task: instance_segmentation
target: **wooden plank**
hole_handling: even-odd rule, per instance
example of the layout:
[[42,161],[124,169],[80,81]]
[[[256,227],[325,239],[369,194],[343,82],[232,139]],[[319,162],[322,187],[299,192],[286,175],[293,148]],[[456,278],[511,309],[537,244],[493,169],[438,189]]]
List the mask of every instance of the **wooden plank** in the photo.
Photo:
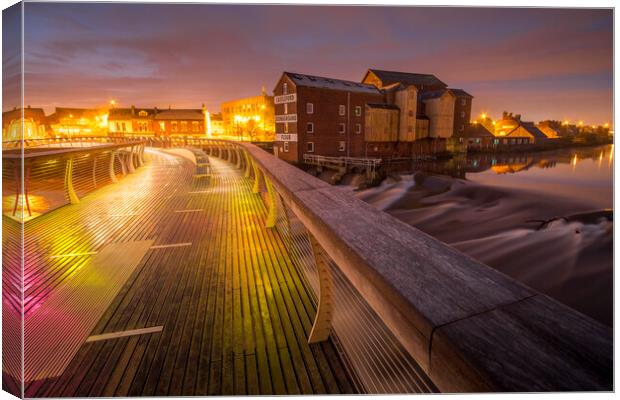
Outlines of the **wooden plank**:
[[[49,278],[49,285],[36,288],[43,297],[85,267],[107,242],[149,239],[157,245],[150,244],[147,254],[89,334],[106,338],[145,327],[164,326],[159,333],[96,341],[83,344],[64,373],[56,381],[40,385],[46,395],[65,396],[78,395],[89,396],[245,394],[335,393],[348,384],[337,383],[345,377],[336,377],[330,366],[317,360],[326,357],[323,350],[308,347],[304,337],[311,320],[308,310],[313,307],[305,291],[297,287],[301,282],[278,234],[263,227],[266,211],[261,197],[252,193],[252,184],[233,166],[220,160],[212,161],[213,180],[192,182],[192,168],[177,168],[178,162],[168,157],[154,158],[151,166],[160,185],[150,186],[138,180],[143,169],[119,182],[115,191],[103,186],[94,196],[88,196],[70,212],[63,209],[45,216],[46,224],[37,224],[35,232],[39,237],[30,244],[31,250],[55,233],[43,230],[57,218],[63,218],[71,225],[70,234],[52,254],[98,252],[81,256],[50,259],[44,266],[33,262],[31,276],[42,273]],[[80,233],[87,227],[94,227],[98,242],[85,241]],[[101,206],[106,197],[114,199],[119,206],[113,214]],[[132,214],[131,218],[109,219],[114,214]],[[91,210],[97,206],[102,212],[95,217]],[[173,212],[198,209],[202,212]],[[320,378],[325,386],[315,383]]]
[[151,240],[110,244],[105,247],[69,281],[54,291],[39,308],[26,316],[25,369],[25,380],[28,381],[48,378],[60,375],[66,367],[98,320],[100,316],[112,301],[126,280],[152,244]]

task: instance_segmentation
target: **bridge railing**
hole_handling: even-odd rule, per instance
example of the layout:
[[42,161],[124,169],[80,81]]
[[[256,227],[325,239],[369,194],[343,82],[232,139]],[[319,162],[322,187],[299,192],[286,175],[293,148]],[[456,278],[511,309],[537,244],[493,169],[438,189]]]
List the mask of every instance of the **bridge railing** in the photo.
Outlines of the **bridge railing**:
[[[380,328],[372,331],[373,321],[350,321],[366,313],[355,313],[356,304],[338,308],[341,287],[336,282],[344,280],[364,303],[388,331],[384,338],[376,337],[367,343],[375,344],[395,338],[398,345],[369,348],[344,347],[354,369],[377,376],[377,369],[383,369],[383,377],[379,376],[374,382],[408,369],[421,372],[415,384],[428,384],[420,390],[436,389],[445,392],[512,391],[613,390],[613,349],[611,329],[475,260],[414,228],[248,143],[200,140],[193,144],[201,147],[210,155],[227,159],[243,170],[246,177],[254,182],[254,192],[263,193],[268,211],[267,226],[288,231],[288,238],[304,237],[305,246],[293,246],[303,259],[314,259],[314,280],[306,274],[316,295],[318,308],[314,326],[309,335],[309,342],[324,340],[331,332],[342,342],[352,336],[380,336]],[[374,387],[375,392],[400,392],[411,390],[405,385],[411,377],[401,376],[392,386]],[[387,347],[395,352],[403,348],[407,356],[384,354]],[[405,366],[412,358],[418,366]]]
[[79,203],[81,197],[97,188],[116,181],[121,176],[134,172],[136,168],[143,164],[144,141],[131,139],[115,139],[88,142],[86,138],[80,138],[80,143],[87,143],[91,145],[79,145],[53,141],[40,141],[38,146],[23,147],[20,141],[8,143],[2,155],[3,167],[3,214],[18,221],[26,221],[62,205]]

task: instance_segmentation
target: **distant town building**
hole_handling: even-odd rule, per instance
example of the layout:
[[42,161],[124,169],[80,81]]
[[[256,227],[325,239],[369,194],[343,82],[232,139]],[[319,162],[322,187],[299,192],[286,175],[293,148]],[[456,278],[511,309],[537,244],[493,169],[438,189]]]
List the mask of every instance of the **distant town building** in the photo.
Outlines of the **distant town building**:
[[174,109],[170,108],[161,110],[157,108],[137,108],[133,106],[129,108],[114,108],[110,109],[108,120],[109,132],[111,136],[187,136],[202,137],[208,134],[208,114],[204,106],[200,109]]
[[221,106],[222,117],[225,136],[242,138],[252,141],[273,141],[275,133],[275,122],[274,101],[273,96],[268,96],[264,87],[261,95],[224,102]]
[[453,89],[433,75],[387,71],[370,69],[360,83],[324,77],[287,72],[283,73],[274,90],[274,97],[276,120],[276,151],[279,157],[294,163],[302,163],[306,154],[334,156],[385,158],[392,157],[407,157],[420,152],[436,152],[445,150],[445,140],[459,131],[463,132],[470,123],[472,96],[461,89]]
[[537,126],[547,137],[551,139],[555,139],[561,136],[560,125],[556,126],[555,125],[550,123],[550,121],[541,121]]
[[454,138],[460,143],[466,145],[468,150],[479,150],[488,149],[493,147],[495,135],[483,124],[475,121],[474,123],[468,124],[464,131],[456,132]]
[[107,124],[108,110],[104,108],[74,108],[56,107],[55,112],[47,117],[48,123],[56,137],[77,137],[100,136],[104,136],[108,134]]
[[210,114],[209,123],[210,123],[211,131],[212,136],[215,137],[221,136],[225,134],[225,128],[223,118],[221,113],[212,113],[214,114]]
[[495,125],[495,138],[494,143],[500,145],[518,145],[539,144],[543,144],[547,142],[549,138],[532,122],[527,122],[521,121],[521,115],[504,112],[501,120],[497,121]]
[[23,110],[23,119],[22,116],[22,109],[15,109],[2,113],[2,141],[12,141],[24,139],[42,139],[50,136],[51,133],[47,125],[44,110],[41,108],[32,108],[29,106]]

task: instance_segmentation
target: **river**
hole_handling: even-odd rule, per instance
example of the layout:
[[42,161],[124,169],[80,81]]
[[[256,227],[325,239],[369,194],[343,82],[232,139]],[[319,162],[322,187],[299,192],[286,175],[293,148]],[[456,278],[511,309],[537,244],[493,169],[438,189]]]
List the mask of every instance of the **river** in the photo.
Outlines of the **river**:
[[470,155],[445,161],[416,164],[412,169],[417,172],[387,178],[379,187],[354,192],[356,196],[500,271],[611,327],[613,318],[613,223],[611,210],[613,206],[613,145],[565,149],[528,154]]

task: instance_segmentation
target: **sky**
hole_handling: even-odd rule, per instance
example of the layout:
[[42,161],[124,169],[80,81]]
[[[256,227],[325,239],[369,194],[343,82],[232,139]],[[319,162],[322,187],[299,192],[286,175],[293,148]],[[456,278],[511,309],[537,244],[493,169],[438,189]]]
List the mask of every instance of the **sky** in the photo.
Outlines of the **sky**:
[[264,85],[270,94],[282,72],[288,71],[360,81],[368,68],[434,74],[451,87],[463,88],[474,96],[473,114],[485,112],[497,118],[504,110],[522,114],[525,120],[561,119],[582,120],[587,124],[611,122],[613,97],[613,15],[611,10],[476,8],[289,6],[177,4],[105,4],[25,3],[24,35],[25,103],[52,111],[55,106],[92,107],[106,105],[112,98],[121,106],[199,108],[204,103],[210,111],[217,112],[223,101],[259,94]]

